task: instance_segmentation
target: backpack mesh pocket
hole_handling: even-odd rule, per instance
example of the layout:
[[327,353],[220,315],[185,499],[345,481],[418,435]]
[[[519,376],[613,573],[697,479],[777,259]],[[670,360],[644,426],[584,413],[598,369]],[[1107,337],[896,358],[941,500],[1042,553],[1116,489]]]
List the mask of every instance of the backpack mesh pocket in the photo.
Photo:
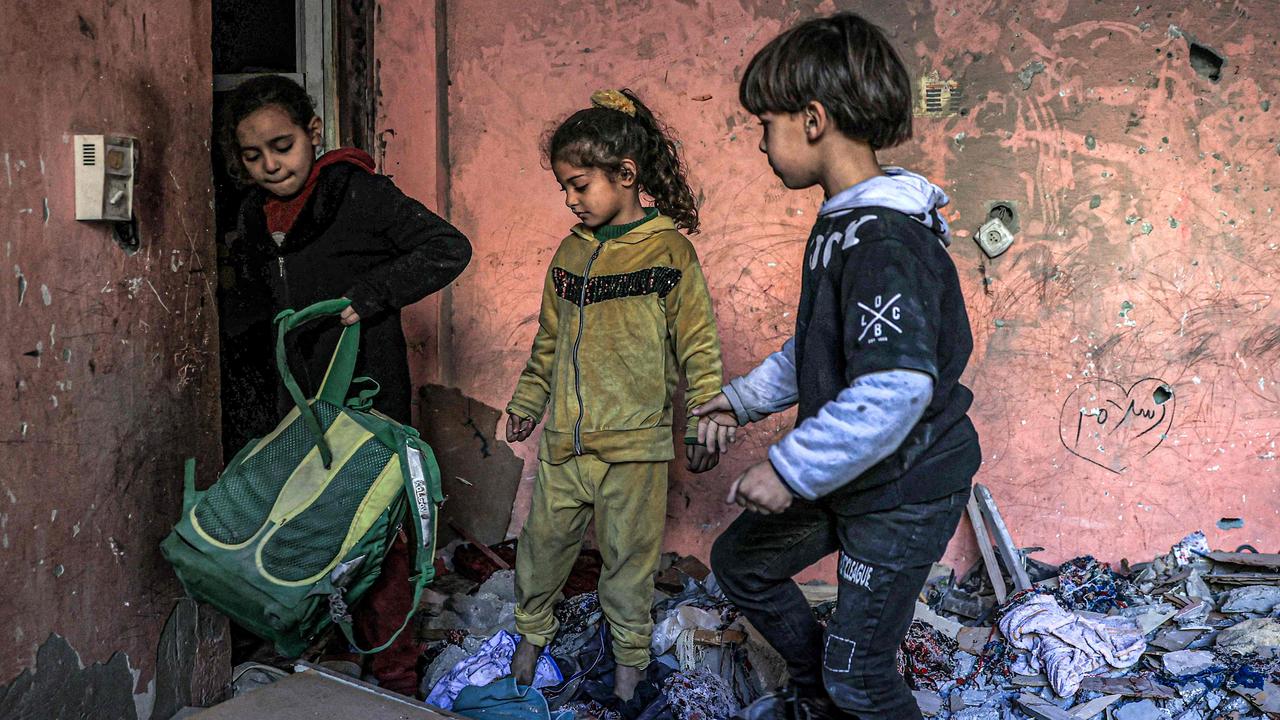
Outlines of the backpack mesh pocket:
[[394,452],[372,437],[345,463],[318,498],[304,511],[279,528],[262,547],[262,566],[265,571],[282,581],[295,582],[309,578],[322,571],[333,562],[349,532],[351,520],[369,492],[374,482],[394,456]]
[[[201,499],[194,511],[201,529],[220,543],[232,545],[243,543],[253,537],[265,522],[283,485],[314,446],[314,440],[300,416],[268,445],[246,460],[230,474],[223,476]],[[323,430],[327,431],[341,413],[337,406],[317,400],[313,405]]]

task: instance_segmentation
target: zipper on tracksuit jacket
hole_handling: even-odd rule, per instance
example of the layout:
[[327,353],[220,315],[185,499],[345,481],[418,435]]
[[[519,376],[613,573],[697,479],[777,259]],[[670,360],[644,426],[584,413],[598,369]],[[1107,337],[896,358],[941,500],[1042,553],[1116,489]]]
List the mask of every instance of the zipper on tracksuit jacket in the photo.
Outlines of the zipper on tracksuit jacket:
[[573,348],[572,359],[575,374],[574,383],[579,412],[574,428],[573,441],[575,455],[582,455],[584,451],[581,442],[581,428],[585,413],[580,380],[579,350],[585,323],[585,304],[588,282],[592,265],[602,250],[606,241],[601,241],[588,261],[584,271],[578,304],[579,308],[579,327]]

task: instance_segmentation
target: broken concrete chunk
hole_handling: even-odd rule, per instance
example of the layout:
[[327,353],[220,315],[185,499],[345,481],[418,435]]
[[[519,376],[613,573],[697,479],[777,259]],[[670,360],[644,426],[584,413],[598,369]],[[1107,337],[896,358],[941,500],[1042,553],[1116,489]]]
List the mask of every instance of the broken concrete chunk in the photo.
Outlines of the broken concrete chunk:
[[1267,680],[1261,688],[1253,689],[1237,686],[1230,689],[1239,694],[1255,706],[1273,718],[1280,713],[1280,684]]
[[916,690],[913,693],[921,713],[926,716],[931,717],[938,715],[941,711],[943,705],[941,697],[936,693],[930,691]]
[[1122,695],[1114,694],[1112,695],[1105,695],[1073,707],[1069,712],[1071,716],[1077,720],[1090,720],[1107,709],[1108,707],[1122,699]]
[[514,578],[515,570],[498,570],[478,589],[477,594],[490,594],[496,596],[504,602],[516,602]]
[[1116,720],[1166,720],[1171,717],[1167,712],[1158,707],[1155,703],[1148,699],[1147,699],[1125,705],[1114,711],[1113,715]]
[[1072,715],[1051,702],[1030,692],[1025,692],[1016,698],[1017,703],[1029,716],[1038,720],[1074,720]]
[[1164,604],[1151,606],[1151,609],[1135,616],[1140,632],[1145,636],[1173,618],[1178,614],[1178,610],[1170,605]]
[[1213,608],[1212,602],[1204,599],[1198,599],[1183,607],[1174,617],[1174,621],[1179,628],[1183,628],[1203,626],[1206,621],[1208,614]]
[[1176,651],[1185,649],[1194,641],[1202,635],[1203,631],[1195,630],[1167,629],[1160,632],[1150,644],[1154,647],[1168,651]]
[[923,621],[952,639],[957,639],[958,635],[964,627],[960,623],[937,614],[924,603],[917,601],[915,607],[914,619]]
[[938,610],[971,619],[976,619],[982,616],[995,605],[995,599],[989,596],[980,596],[971,594],[952,587],[941,599],[938,604]]
[[1166,653],[1162,659],[1163,665],[1167,673],[1178,677],[1198,674],[1210,668],[1215,662],[1215,656],[1211,652],[1199,650],[1182,650]]
[[1258,618],[1244,621],[1219,632],[1214,643],[1219,650],[1236,655],[1249,655],[1257,653],[1261,648],[1272,647],[1280,647],[1280,620],[1273,618]]
[[976,655],[980,654],[985,645],[997,636],[992,627],[978,627],[962,627],[957,634],[956,639],[960,650]]
[[1160,699],[1171,699],[1177,697],[1177,693],[1171,688],[1157,682],[1150,675],[1136,675],[1132,676],[1111,678],[1105,677],[1087,677],[1082,681],[1080,686],[1081,690],[1114,694],[1130,697],[1140,697]]
[[1212,598],[1212,592],[1197,569],[1192,569],[1184,582],[1185,593],[1188,598],[1207,600]]
[[1221,604],[1220,611],[1226,613],[1270,613],[1280,602],[1280,586],[1266,585],[1251,585],[1234,589],[1226,593]]
[[965,708],[953,715],[953,720],[1003,720],[1003,714],[998,704],[980,706]]

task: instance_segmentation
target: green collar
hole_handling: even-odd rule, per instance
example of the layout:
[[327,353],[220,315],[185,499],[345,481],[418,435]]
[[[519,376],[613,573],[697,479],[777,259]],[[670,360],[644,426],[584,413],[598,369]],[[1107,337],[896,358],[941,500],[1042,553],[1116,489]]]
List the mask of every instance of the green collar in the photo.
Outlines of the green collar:
[[640,219],[633,222],[621,225],[610,225],[602,226],[596,229],[593,234],[598,241],[603,242],[621,237],[632,230],[649,221],[656,217],[660,213],[656,207],[645,208],[645,216]]

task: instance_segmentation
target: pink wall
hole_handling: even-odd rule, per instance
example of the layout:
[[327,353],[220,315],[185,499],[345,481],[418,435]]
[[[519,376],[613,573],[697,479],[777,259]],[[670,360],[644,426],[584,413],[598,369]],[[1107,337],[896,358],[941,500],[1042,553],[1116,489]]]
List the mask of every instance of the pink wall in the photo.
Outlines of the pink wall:
[[[0,315],[4,328],[0,382],[6,393],[0,414],[0,595],[0,686],[34,664],[37,649],[53,632],[64,636],[86,667],[122,651],[134,675],[124,692],[140,692],[138,708],[146,716],[161,630],[181,591],[157,546],[181,510],[182,458],[197,456],[207,480],[218,452],[217,343],[209,154],[211,91],[209,4],[127,0],[106,3],[55,0],[41,3],[6,3],[0,11],[0,83],[7,99],[0,111],[0,206],[5,280]],[[74,221],[73,133],[122,133],[138,137],[142,153],[134,204],[143,235],[141,251],[129,256],[114,244],[105,226]],[[63,688],[64,706],[75,707],[79,682]],[[129,716],[103,705],[107,697],[97,696],[100,710],[116,718]],[[54,717],[55,708],[43,708],[39,716]]]
[[[418,0],[414,2],[380,4],[376,12],[374,45],[377,58],[377,83],[379,102],[376,118],[377,146],[375,154],[381,172],[393,178],[399,187],[437,212],[442,212],[437,125],[440,116],[437,111],[436,4],[433,0]],[[415,387],[424,382],[439,382],[439,317],[440,299],[438,293],[419,303],[403,316]]]
[[[1280,547],[1274,434],[1279,432],[1280,311],[1271,303],[1280,254],[1269,230],[1280,166],[1277,126],[1280,74],[1272,59],[1280,22],[1262,10],[1211,2],[1102,5],[1085,0],[919,3],[857,6],[891,34],[916,78],[931,70],[959,84],[961,114],[917,119],[915,140],[882,154],[882,161],[917,168],[953,194],[950,217],[960,236],[952,250],[968,300],[976,347],[966,378],[978,398],[971,413],[982,435],[985,463],[977,479],[991,487],[1019,543],[1046,547],[1041,559],[1059,561],[1088,551],[1108,560],[1150,558],[1193,529],[1204,528],[1215,546]],[[798,289],[798,262],[820,195],[785,191],[758,153],[759,127],[737,104],[736,80],[752,53],[777,32],[798,20],[853,3],[706,1],[617,3],[461,1],[449,3],[448,32],[452,218],[476,244],[475,260],[454,291],[452,373],[465,394],[502,408],[525,360],[535,327],[542,278],[553,250],[573,220],[537,151],[541,134],[600,87],[629,86],[666,119],[683,139],[694,182],[703,192],[703,232],[693,237],[712,286],[729,373],[743,373],[790,335]],[[746,443],[709,475],[673,474],[667,545],[702,556],[735,512],[720,502],[729,482],[789,425],[790,415],[750,429]],[[408,67],[426,77],[435,44],[409,42],[414,31],[387,31],[397,42],[378,42],[385,116],[418,119],[395,127],[400,164],[431,165],[405,129],[429,132],[435,92],[402,81]],[[1009,201],[1019,212],[1020,231],[1009,253],[986,262],[970,238],[994,200]],[[1126,406],[1134,398],[1136,410],[1169,411],[1151,432],[1119,412],[1082,418],[1105,437],[1075,441],[1080,408]],[[1196,75],[1184,34],[1226,56],[1219,83]],[[963,568],[975,554],[966,523],[948,555]],[[384,27],[391,15],[430,16],[431,2],[384,5]],[[1125,391],[1145,377],[1173,387],[1173,401],[1152,406],[1153,382]],[[1244,529],[1221,531],[1214,524],[1222,517],[1244,518]],[[535,442],[517,448],[532,478]],[[519,528],[530,485],[524,483],[512,527]],[[415,176],[421,190],[432,188],[425,170]]]

